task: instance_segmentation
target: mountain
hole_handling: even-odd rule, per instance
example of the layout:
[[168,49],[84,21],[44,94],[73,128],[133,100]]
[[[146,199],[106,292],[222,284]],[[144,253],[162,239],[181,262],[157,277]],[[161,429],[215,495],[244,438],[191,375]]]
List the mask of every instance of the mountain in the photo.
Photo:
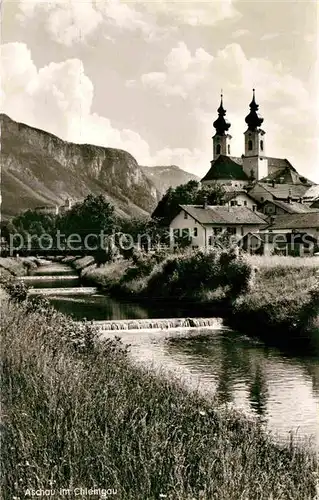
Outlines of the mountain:
[[151,167],[143,166],[141,167],[146,176],[150,179],[155,186],[158,191],[162,194],[166,192],[169,187],[175,188],[179,185],[187,183],[191,180],[195,180],[199,181],[201,179],[195,175],[190,173],[183,170],[177,166],[172,165],[170,166],[157,166]]
[[67,197],[76,200],[81,200],[89,193],[105,195],[106,199],[115,206],[116,212],[120,215],[140,215],[152,212],[160,198],[160,194],[150,179],[143,171],[131,154],[122,150],[102,147],[85,144],[76,144],[67,142],[49,133],[12,120],[8,116],[1,114],[0,118],[1,130],[1,166],[2,216],[6,218],[16,214],[25,209],[32,209],[40,205],[49,205],[62,204]]

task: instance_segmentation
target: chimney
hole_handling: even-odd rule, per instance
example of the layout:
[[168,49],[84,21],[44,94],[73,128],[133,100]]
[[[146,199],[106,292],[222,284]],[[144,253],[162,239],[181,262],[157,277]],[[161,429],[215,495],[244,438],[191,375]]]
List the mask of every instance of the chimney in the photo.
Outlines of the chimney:
[[203,203],[202,208],[205,209],[207,208],[207,197],[206,194],[203,198]]
[[287,198],[287,202],[291,204],[292,202],[292,193],[291,189],[289,189],[289,193]]
[[270,216],[269,221],[270,219],[270,224],[273,225],[275,221],[275,216],[271,215],[273,216]]
[[272,179],[272,187],[275,188],[275,184],[276,184],[274,179],[273,181]]

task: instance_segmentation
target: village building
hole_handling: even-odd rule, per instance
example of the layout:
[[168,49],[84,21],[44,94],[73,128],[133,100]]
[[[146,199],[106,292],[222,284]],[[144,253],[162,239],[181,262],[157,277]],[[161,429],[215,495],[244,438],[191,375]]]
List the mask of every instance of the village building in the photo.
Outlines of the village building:
[[66,199],[64,204],[62,205],[47,205],[35,207],[34,211],[40,214],[51,215],[55,215],[62,214],[66,212],[71,209],[73,204],[72,200],[68,199]]
[[319,240],[319,211],[314,211],[306,213],[299,213],[278,215],[271,220],[270,223],[264,230],[274,233],[305,233],[311,235]]
[[263,203],[260,207],[261,212],[268,216],[274,216],[286,214],[304,213],[308,213],[317,210],[314,208],[312,208],[301,200],[301,202],[291,201],[291,199],[288,200],[290,201],[273,200],[268,200]]
[[72,208],[73,204],[72,200],[67,198],[65,201],[65,203],[63,205],[59,206],[59,213],[62,214],[66,212]]
[[190,247],[194,249],[198,248],[207,249],[211,248],[216,242],[216,238],[222,234],[232,236],[236,242],[243,237],[246,233],[259,231],[262,228],[267,226],[267,223],[261,215],[244,206],[212,206],[204,204],[200,205],[180,205],[179,211],[173,218],[170,223],[169,229],[170,237],[170,245],[171,249],[176,249],[181,238],[187,240]]
[[234,188],[230,186],[223,186],[225,192],[221,200],[221,204],[228,206],[244,206],[254,211],[257,211],[257,204],[255,200],[242,188]]
[[59,211],[59,209],[58,205],[46,205],[42,206],[39,206],[35,207],[34,211],[39,214],[48,215],[58,215]]
[[302,201],[304,196],[308,189],[308,186],[301,184],[278,184],[274,182],[257,182],[249,191],[250,196],[254,198],[258,203],[262,203],[267,200],[292,201],[298,202]]

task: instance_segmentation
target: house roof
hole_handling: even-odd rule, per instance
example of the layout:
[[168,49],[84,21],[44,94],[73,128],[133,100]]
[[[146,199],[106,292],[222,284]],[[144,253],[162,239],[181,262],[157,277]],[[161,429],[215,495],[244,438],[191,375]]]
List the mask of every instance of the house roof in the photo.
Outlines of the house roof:
[[266,200],[263,204],[263,206],[268,203],[274,204],[276,206],[286,211],[286,212],[291,214],[296,213],[308,213],[314,211],[316,211],[316,209],[312,208],[305,204],[296,202],[286,202],[279,200]]
[[268,168],[269,172],[267,176],[261,181],[276,181],[281,183],[290,184],[300,184],[305,185],[309,187],[313,184],[310,180],[300,175],[294,167],[290,163],[287,159],[268,158]]
[[314,201],[318,199],[319,199],[319,185],[313,185],[308,189],[304,195],[304,198],[305,200]]
[[[239,195],[244,195],[250,199],[250,200],[255,201],[247,192],[241,188],[241,189],[232,188],[232,190],[225,190],[225,192],[222,198],[223,203],[224,202],[228,202],[232,200],[238,196]],[[226,186],[230,188],[232,186]]]
[[246,207],[240,207],[212,206],[208,205],[205,209],[200,205],[180,205],[181,209],[188,213],[189,215],[202,224],[219,224],[223,225],[228,224],[232,225],[241,224],[265,225],[267,224],[260,215]]
[[319,228],[319,211],[313,211],[308,213],[288,214],[280,215],[276,217],[273,223],[269,225],[268,229],[296,229]]
[[260,181],[260,182],[256,184],[261,186],[272,195],[275,199],[284,201],[288,199],[288,197],[299,200],[303,197],[308,188],[307,186],[299,184],[277,184],[273,185],[265,182]]
[[219,155],[217,159],[211,162],[211,167],[207,174],[202,178],[202,181],[215,180],[221,179],[240,180],[248,180],[247,176],[237,161],[234,161],[234,157],[230,157],[223,155]]

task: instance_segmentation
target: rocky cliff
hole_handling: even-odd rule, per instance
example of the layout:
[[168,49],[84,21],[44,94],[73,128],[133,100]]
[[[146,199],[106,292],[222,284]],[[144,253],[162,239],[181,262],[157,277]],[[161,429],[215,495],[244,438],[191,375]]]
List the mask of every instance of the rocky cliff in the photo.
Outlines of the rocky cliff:
[[84,144],[68,143],[51,134],[14,121],[5,115],[1,115],[1,155],[2,177],[1,181],[2,201],[2,216],[11,216],[22,210],[48,204],[61,204],[67,198],[81,201],[88,193],[103,194],[114,205],[118,214],[136,215],[151,212],[155,207],[160,196],[154,184],[138,165],[134,157],[126,151]]
[[157,166],[151,167],[143,166],[141,167],[143,171],[152,182],[156,188],[162,195],[166,192],[169,187],[173,187],[174,188],[181,184],[185,184],[191,180],[195,180],[199,181],[201,179],[195,175],[185,171],[175,165],[168,166]]

